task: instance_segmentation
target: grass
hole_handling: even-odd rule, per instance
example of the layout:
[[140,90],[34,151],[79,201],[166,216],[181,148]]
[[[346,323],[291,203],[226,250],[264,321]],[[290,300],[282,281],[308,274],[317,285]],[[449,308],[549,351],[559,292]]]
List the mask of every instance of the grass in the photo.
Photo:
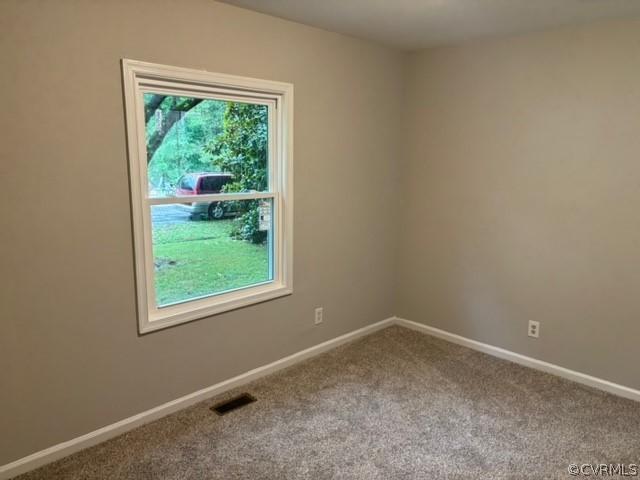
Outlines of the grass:
[[269,279],[268,245],[257,245],[229,237],[233,220],[219,221],[192,221],[174,224],[160,224],[153,227],[153,247],[155,263],[155,284],[157,304],[161,306],[266,281]]

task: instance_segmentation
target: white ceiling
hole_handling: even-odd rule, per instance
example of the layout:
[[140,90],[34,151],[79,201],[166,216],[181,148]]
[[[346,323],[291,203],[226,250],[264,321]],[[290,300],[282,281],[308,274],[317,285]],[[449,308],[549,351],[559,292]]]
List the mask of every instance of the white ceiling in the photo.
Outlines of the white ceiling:
[[585,23],[600,19],[640,16],[640,0],[220,0],[227,3],[306,24],[366,39],[406,50],[413,50],[491,36],[498,36],[545,29],[558,26]]

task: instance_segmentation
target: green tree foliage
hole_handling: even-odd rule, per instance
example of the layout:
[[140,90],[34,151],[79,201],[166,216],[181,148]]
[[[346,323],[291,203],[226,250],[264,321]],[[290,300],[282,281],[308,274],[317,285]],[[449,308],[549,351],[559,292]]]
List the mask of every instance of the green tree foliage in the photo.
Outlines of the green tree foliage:
[[268,111],[266,106],[260,105],[228,102],[224,113],[222,133],[206,147],[213,156],[213,163],[222,171],[234,174],[234,182],[226,186],[226,191],[231,192],[252,191],[250,190],[263,191],[267,186],[267,167],[268,153],[267,149],[268,137]]
[[163,142],[167,133],[171,131],[172,126],[183,118],[183,114],[191,110],[202,102],[202,99],[187,97],[165,96],[157,94],[145,94],[145,114],[147,126],[152,114],[163,113],[163,121],[159,123],[158,127],[152,131],[147,130],[147,162],[149,163],[157,150]]
[[[208,144],[207,149],[213,156],[213,164],[222,171],[234,174],[234,181],[224,187],[226,192],[264,191],[267,187],[268,139],[268,110],[266,106],[262,105],[228,102],[224,113],[223,126],[223,131],[214,141]],[[258,200],[249,202],[242,202],[243,212],[236,220],[233,236],[256,243],[266,242],[267,232],[258,230]]]
[[149,182],[153,188],[167,194],[172,194],[179,179],[183,174],[189,172],[216,171],[213,165],[213,156],[204,148],[208,142],[222,133],[223,127],[223,117],[226,107],[226,102],[214,100],[204,100],[185,97],[164,96],[156,94],[144,94]]

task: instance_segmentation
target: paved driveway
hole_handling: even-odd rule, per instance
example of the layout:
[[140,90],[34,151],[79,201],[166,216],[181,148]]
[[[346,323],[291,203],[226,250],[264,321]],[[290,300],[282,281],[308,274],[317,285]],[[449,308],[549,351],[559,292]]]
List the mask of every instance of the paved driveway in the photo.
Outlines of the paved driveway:
[[181,223],[190,221],[190,207],[180,204],[172,204],[170,205],[157,205],[152,208],[152,220],[154,224]]

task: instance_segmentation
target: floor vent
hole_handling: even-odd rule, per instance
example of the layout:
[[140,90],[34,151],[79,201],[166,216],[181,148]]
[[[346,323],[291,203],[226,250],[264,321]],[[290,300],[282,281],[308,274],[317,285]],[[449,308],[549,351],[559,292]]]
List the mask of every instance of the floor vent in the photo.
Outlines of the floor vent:
[[240,408],[256,401],[256,398],[249,394],[245,393],[226,401],[220,403],[211,407],[211,410],[220,415],[224,415],[232,411]]

